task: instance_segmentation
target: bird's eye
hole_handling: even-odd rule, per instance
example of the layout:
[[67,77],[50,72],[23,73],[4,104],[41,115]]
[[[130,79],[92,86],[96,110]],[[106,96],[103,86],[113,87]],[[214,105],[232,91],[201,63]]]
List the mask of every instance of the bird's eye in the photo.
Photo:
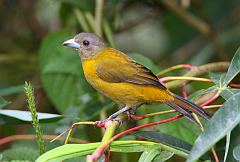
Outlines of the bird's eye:
[[84,46],[88,46],[90,44],[88,40],[84,40],[83,43]]

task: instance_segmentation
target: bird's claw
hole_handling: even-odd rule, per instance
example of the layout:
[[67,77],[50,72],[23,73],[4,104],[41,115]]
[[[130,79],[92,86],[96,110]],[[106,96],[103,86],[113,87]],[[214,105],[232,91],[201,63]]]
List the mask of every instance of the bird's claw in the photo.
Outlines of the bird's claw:
[[128,120],[132,119],[132,117],[130,116],[135,115],[136,111],[136,108],[132,108],[130,109],[126,112],[127,114]]
[[100,121],[95,121],[95,126],[100,127],[106,127],[106,124],[110,121],[116,121],[120,123],[120,128],[122,125],[122,120],[120,118],[116,118],[112,119],[111,118],[107,118],[107,119]]

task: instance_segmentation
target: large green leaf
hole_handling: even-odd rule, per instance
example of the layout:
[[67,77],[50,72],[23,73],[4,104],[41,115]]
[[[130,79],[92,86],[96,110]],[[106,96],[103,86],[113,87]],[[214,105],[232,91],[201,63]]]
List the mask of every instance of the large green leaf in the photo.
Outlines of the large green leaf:
[[189,153],[190,150],[192,146],[186,142],[172,136],[164,133],[152,131],[137,131],[133,133],[133,134],[139,137],[142,137],[152,141],[159,142],[182,151]]
[[223,82],[223,85],[225,85],[229,84],[232,79],[240,72],[240,49],[239,47],[235,54],[232,60],[227,73]]
[[0,88],[0,96],[4,96],[14,94],[21,92],[25,91],[24,90],[23,85],[19,85],[17,86],[13,86]]
[[[22,161],[23,162],[31,161],[35,161],[39,155],[39,154],[38,150],[32,149],[34,148],[24,147],[13,147],[15,148],[8,149],[4,151],[0,154],[0,161],[7,162],[13,161],[18,162]],[[2,160],[1,158],[2,155]]]
[[240,99],[240,93],[237,93],[227,100],[222,106],[213,116],[206,127],[204,132],[198,137],[192,149],[188,159],[188,162],[197,160],[199,158],[206,152],[217,142],[222,138],[236,126],[240,121],[240,102],[239,97]]
[[[22,123],[31,122],[32,120],[31,113],[28,111],[10,110],[0,110],[0,125],[3,124],[9,124]],[[45,123],[54,122],[63,118],[63,116],[61,115],[55,114],[41,113],[37,113],[39,121]]]
[[[36,162],[58,162],[63,160],[72,158],[86,155],[90,154],[95,151],[95,149],[102,143],[98,142],[97,143],[81,144],[69,144],[58,147],[45,153],[38,158]],[[115,141],[111,144],[110,149],[110,151],[121,152],[133,152],[134,150],[137,152],[139,152],[138,148],[137,150],[133,147],[145,147],[147,148],[152,145],[157,144],[153,142],[141,141]],[[125,147],[127,147],[126,151],[122,149]],[[144,151],[145,149],[141,150]],[[132,149],[132,150],[129,149],[133,148]]]

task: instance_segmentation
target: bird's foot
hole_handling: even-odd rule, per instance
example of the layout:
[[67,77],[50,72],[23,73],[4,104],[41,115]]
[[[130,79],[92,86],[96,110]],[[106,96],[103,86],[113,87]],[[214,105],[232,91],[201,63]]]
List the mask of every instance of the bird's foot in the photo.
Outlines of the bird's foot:
[[107,118],[107,119],[100,121],[95,121],[95,125],[98,127],[107,127],[107,125],[108,125],[110,121],[115,121],[119,122],[120,126],[122,126],[122,120],[119,118],[112,118],[114,119],[110,118]]
[[133,118],[131,116],[136,114],[136,108],[132,108],[130,109],[127,111],[126,111],[128,119],[129,120]]

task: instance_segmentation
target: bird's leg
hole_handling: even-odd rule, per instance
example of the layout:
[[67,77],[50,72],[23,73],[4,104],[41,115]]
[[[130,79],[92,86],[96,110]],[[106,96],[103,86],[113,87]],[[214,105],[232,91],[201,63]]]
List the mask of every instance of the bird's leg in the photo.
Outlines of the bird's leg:
[[106,120],[108,121],[109,120],[113,120],[114,119],[120,114],[129,110],[129,108],[130,107],[126,106],[122,108],[118,111],[109,116]]
[[131,115],[134,115],[136,112],[136,107],[132,107],[134,108],[131,108],[127,111],[126,111],[128,118],[129,121],[131,119]]
[[118,111],[109,116],[108,118],[102,121],[96,121],[96,123],[101,124],[108,122],[107,121],[113,120],[120,121],[118,122],[122,123],[121,119],[117,118],[116,117],[120,114],[129,110],[129,108],[130,107],[126,106],[122,108]]

